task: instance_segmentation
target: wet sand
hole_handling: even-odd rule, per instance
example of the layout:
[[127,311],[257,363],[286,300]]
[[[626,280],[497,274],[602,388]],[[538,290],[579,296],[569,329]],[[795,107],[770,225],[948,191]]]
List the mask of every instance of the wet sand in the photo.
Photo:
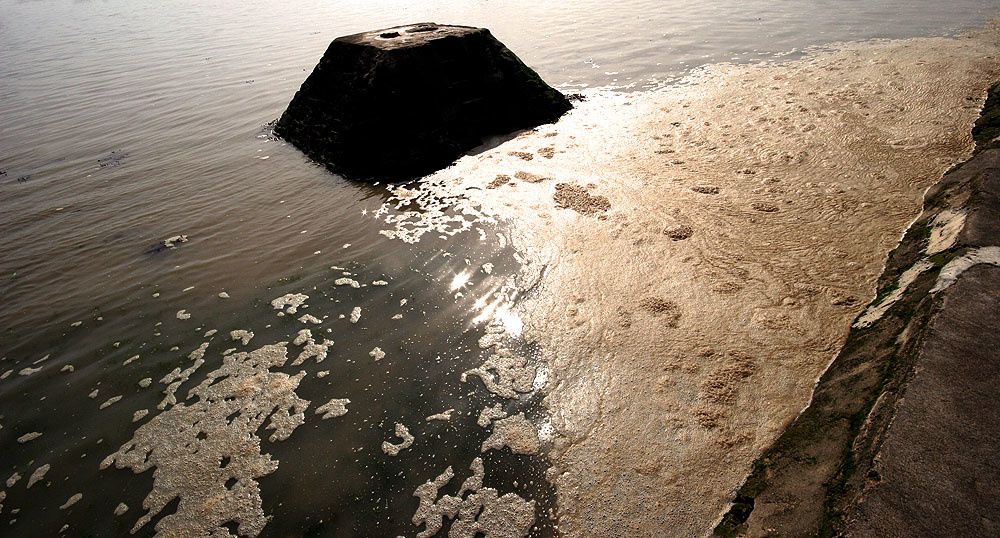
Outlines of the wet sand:
[[[962,38],[929,38],[844,45],[779,65],[711,66],[683,85],[648,95],[592,95],[558,125],[542,127],[499,148],[462,161],[400,196],[422,198],[421,191],[468,196],[468,211],[507,222],[525,267],[518,289],[524,338],[539,343],[550,376],[545,400],[556,435],[549,451],[554,463],[548,474],[557,487],[560,530],[567,535],[689,536],[710,533],[755,458],[808,403],[814,382],[837,352],[851,324],[871,298],[886,255],[920,209],[923,191],[973,149],[969,131],[991,82],[999,75],[997,31],[989,29]],[[433,212],[416,228],[433,226]],[[497,183],[498,173],[515,179]]]

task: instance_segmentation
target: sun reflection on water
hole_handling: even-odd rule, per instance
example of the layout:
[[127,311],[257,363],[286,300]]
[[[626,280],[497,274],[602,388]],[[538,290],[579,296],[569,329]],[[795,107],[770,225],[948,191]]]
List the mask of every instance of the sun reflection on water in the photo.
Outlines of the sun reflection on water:
[[469,268],[455,275],[450,285],[450,290],[454,291],[466,285],[472,276],[472,272]]

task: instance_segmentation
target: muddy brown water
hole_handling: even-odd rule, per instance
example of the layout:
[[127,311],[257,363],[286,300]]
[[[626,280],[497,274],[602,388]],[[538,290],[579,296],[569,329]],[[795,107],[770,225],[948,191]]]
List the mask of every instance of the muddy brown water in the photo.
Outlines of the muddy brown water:
[[[551,83],[566,88],[613,86],[619,91],[661,87],[700,64],[797,56],[805,46],[843,40],[950,33],[981,23],[996,10],[997,2],[867,2],[850,10],[824,3],[764,2],[681,4],[635,0],[615,5],[584,1],[570,7],[540,3],[369,2],[248,5],[234,2],[143,5],[124,2],[0,2],[0,264],[0,376],[0,436],[1,535],[51,536],[67,526],[63,535],[124,535],[144,512],[141,501],[155,488],[154,470],[100,469],[100,463],[159,415],[165,374],[194,364],[187,355],[207,341],[206,361],[177,392],[179,402],[222,365],[227,348],[247,351],[293,338],[302,327],[334,342],[324,362],[274,368],[284,374],[306,373],[294,392],[311,404],[288,440],[271,442],[264,426],[256,434],[279,468],[258,477],[266,535],[363,536],[414,535],[415,488],[452,465],[456,476],[442,493],[455,494],[490,430],[475,425],[480,409],[496,402],[544,427],[548,419],[538,390],[514,400],[492,396],[475,377],[462,383],[460,373],[481,364],[490,353],[478,344],[490,316],[503,317],[510,330],[521,323],[507,308],[511,278],[519,278],[517,289],[536,290],[547,268],[523,264],[504,225],[473,215],[451,221],[412,244],[381,235],[386,219],[404,211],[383,187],[343,182],[268,135],[268,129],[333,36],[418,20],[485,25]],[[536,502],[534,537],[555,533],[556,491],[543,475],[551,463],[546,455],[518,455],[506,450],[483,453],[486,485]],[[417,439],[395,459],[380,451],[397,421],[407,425]],[[287,293],[309,294],[308,309],[279,319],[269,301]],[[346,416],[321,420],[313,410],[333,398],[351,399]],[[514,337],[514,350],[540,366],[538,346]],[[171,249],[155,249],[162,239],[184,233],[190,240]],[[163,516],[179,510],[176,500],[136,534],[148,535]],[[230,330],[254,331],[248,346],[230,340]],[[451,421],[426,422],[425,417],[454,408]],[[315,327],[296,320],[304,312],[327,320]],[[29,476],[46,463],[51,469],[28,489]],[[346,276],[367,286],[358,288],[334,284]],[[376,362],[368,353],[378,345],[387,356]],[[355,305],[363,309],[357,325],[348,320]],[[34,431],[43,435],[21,444],[17,439]],[[142,408],[151,414],[133,423],[133,413]],[[59,509],[76,493],[84,494],[76,504]],[[291,363],[301,348],[288,344]],[[460,221],[469,229],[451,236]],[[114,516],[120,502],[129,510]]]

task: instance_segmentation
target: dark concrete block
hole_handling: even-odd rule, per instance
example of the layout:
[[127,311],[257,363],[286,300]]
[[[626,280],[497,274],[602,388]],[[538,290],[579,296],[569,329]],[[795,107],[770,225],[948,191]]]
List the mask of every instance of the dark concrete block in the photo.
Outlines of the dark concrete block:
[[566,97],[550,86],[485,29],[424,23],[340,37],[334,40],[277,123],[275,133],[296,146],[308,156],[340,174],[355,179],[398,181],[422,176],[445,167],[492,136],[503,135],[553,122],[572,107]]

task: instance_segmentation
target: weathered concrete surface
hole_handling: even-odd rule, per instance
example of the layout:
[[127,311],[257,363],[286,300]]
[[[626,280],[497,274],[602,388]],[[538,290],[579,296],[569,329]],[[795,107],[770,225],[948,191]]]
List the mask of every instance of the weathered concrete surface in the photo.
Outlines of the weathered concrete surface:
[[352,178],[395,181],[415,178],[443,168],[490,137],[553,122],[572,107],[566,97],[546,83],[485,29],[422,23],[336,38],[276,124],[275,133],[295,145],[312,159],[341,174]]
[[[995,489],[1000,480],[1000,408],[996,396],[1000,380],[1000,268],[981,264],[967,270],[944,294],[939,311],[914,362],[914,371],[899,400],[858,502],[846,515],[845,534],[855,536],[999,536],[1000,530],[1000,500]],[[966,222],[958,238],[959,245],[971,248],[1000,245],[1000,148],[989,146],[970,162],[974,175],[969,185]],[[991,105],[983,115],[997,121],[996,87],[991,92]],[[996,132],[996,126],[978,132]]]
[[895,412],[858,503],[847,516],[845,534],[849,536],[1000,536],[1000,497],[995,493],[1000,477],[1000,410],[996,396],[1000,378],[1000,268],[981,265],[967,271],[949,291],[915,364],[917,369],[896,405]]
[[[998,93],[994,88],[974,133],[980,146],[975,156],[943,177],[925,196],[924,211],[889,257],[874,305],[886,298],[897,287],[900,274],[920,263],[929,266],[872,326],[852,329],[844,348],[818,382],[811,404],[758,461],[715,534],[723,535],[776,536],[996,536],[1000,530],[995,484],[1000,483],[1000,443],[1000,408],[995,397],[1000,374],[1000,268],[979,264],[962,274],[954,286],[932,293],[942,267],[973,250],[1000,244],[1000,143],[984,138],[997,127]],[[965,215],[964,227],[941,252],[928,247],[942,232],[942,215]]]

